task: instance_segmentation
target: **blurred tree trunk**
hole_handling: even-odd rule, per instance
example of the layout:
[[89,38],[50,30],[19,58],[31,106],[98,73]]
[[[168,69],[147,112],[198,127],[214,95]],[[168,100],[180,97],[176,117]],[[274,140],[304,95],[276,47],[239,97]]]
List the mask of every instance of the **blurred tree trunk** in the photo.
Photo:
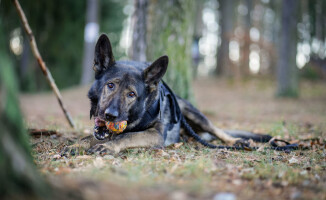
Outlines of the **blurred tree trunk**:
[[272,51],[270,55],[271,56],[271,60],[269,72],[274,75],[277,74],[277,67],[278,57],[279,41],[279,30],[280,30],[281,6],[282,2],[278,1],[271,1],[269,2],[269,6],[275,13],[274,24],[272,28],[272,41],[273,47]]
[[199,50],[199,40],[202,36],[202,32],[204,27],[202,16],[203,18],[203,11],[204,1],[198,1],[197,4],[195,11],[194,31],[192,47],[191,52],[192,60],[193,72],[192,70],[193,76],[193,78],[196,78],[198,72],[198,68],[199,64],[201,58]]
[[248,76],[250,73],[249,62],[250,48],[251,40],[250,36],[251,20],[251,12],[253,5],[251,4],[253,4],[252,0],[246,0],[245,2],[247,9],[247,14],[244,20],[244,24],[245,34],[244,43],[242,53],[243,53],[242,56],[242,64],[240,64],[241,74],[243,76]]
[[231,71],[230,66],[231,63],[229,57],[229,45],[230,39],[233,33],[234,19],[234,7],[235,1],[233,0],[221,0],[219,1],[220,9],[220,18],[221,38],[221,44],[219,48],[218,47],[217,58],[217,62],[216,69],[215,71],[216,75],[226,75],[230,76]]
[[294,97],[298,96],[298,69],[296,65],[297,40],[297,26],[298,0],[283,0],[282,3],[281,29],[280,32],[281,33],[279,42],[279,56],[277,74],[278,85],[277,92],[277,96],[285,96]]
[[83,64],[81,82],[79,82],[83,85],[91,83],[93,79],[93,73],[92,69],[94,53],[95,46],[96,40],[98,36],[99,31],[98,18],[98,10],[99,12],[98,5],[98,0],[87,0],[86,20],[86,24],[84,32],[84,47]]
[[165,54],[169,56],[169,66],[164,79],[175,92],[180,96],[187,99],[192,98],[191,80],[192,76],[191,51],[191,47],[193,39],[194,30],[195,12],[197,1],[181,0],[170,0],[162,1],[150,0],[148,11],[147,38],[148,45],[147,52],[148,61],[152,61]]
[[28,142],[27,135],[24,130],[23,126],[22,117],[19,108],[19,103],[17,99],[17,90],[16,79],[14,77],[13,67],[4,51],[1,52],[0,67],[0,126],[0,178],[1,182],[0,187],[0,199],[27,199],[44,198],[49,197],[47,185],[39,175],[35,168],[30,152],[30,148]]
[[147,14],[148,0],[135,0],[134,3],[134,10],[132,26],[133,26],[132,44],[130,54],[131,59],[136,61],[140,61],[144,62],[147,61],[146,54],[146,49],[147,45],[146,41],[147,21]]
[[27,37],[25,39],[24,37],[23,46],[23,50],[21,55],[20,66],[20,77],[21,79],[25,79],[27,75],[29,62],[30,52],[30,50],[29,41]]

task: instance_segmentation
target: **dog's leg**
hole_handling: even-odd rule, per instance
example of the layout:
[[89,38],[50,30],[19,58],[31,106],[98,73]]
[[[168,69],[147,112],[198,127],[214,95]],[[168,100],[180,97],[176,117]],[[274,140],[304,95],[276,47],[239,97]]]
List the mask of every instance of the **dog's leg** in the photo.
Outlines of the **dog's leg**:
[[92,135],[88,135],[90,136],[87,136],[77,140],[74,144],[67,146],[63,149],[62,150],[60,153],[61,156],[66,156],[64,157],[72,156],[81,155],[85,154],[85,151],[96,144],[105,142],[105,140],[98,140]]
[[178,99],[178,103],[183,114],[186,120],[196,133],[197,132],[207,132],[217,137],[229,145],[233,145],[240,141],[242,139],[238,138],[235,138],[229,135],[222,130],[213,125],[211,121],[206,118],[206,116],[193,106],[187,101],[183,99],[179,98]]
[[163,147],[164,145],[164,140],[162,135],[154,128],[147,129],[149,130],[138,132],[133,132],[121,133],[123,134],[117,136],[114,140],[105,142],[105,143],[100,144],[96,144],[87,151],[91,154],[94,153],[102,155],[109,154],[115,154],[121,151],[129,148],[146,147]]

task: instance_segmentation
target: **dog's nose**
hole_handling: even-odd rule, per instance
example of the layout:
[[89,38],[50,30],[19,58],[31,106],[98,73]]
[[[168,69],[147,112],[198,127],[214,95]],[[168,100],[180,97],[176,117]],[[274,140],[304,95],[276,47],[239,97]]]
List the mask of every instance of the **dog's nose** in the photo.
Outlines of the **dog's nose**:
[[114,121],[118,116],[118,111],[114,109],[107,108],[105,111],[105,116],[106,120],[110,121]]

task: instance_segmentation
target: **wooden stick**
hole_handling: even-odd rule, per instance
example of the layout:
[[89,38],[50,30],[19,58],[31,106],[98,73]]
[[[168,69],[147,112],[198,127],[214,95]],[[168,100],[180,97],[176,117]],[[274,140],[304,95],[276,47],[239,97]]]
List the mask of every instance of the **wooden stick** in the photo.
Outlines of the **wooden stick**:
[[13,4],[14,3],[21,20],[23,24],[25,30],[29,38],[31,48],[34,55],[41,69],[49,84],[57,98],[59,104],[67,119],[69,123],[72,128],[75,128],[75,125],[71,117],[64,104],[63,105],[62,97],[59,91],[51,74],[43,60],[40,54],[33,34],[26,17],[24,13],[18,0],[13,0]]

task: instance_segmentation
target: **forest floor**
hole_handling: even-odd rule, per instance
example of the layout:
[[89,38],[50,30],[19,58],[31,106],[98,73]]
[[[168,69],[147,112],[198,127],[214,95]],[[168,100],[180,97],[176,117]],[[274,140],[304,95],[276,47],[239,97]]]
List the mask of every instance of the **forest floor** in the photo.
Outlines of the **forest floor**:
[[[61,157],[59,153],[65,146],[72,143],[81,137],[92,133],[93,120],[89,120],[89,102],[86,96],[88,87],[81,87],[73,88],[62,91],[64,100],[76,123],[77,129],[73,130],[69,127],[52,93],[32,94],[21,94],[20,99],[27,128],[54,130],[55,134],[51,136],[31,137],[31,144],[36,165],[42,173],[60,187],[77,189],[87,199],[214,199],[326,199],[326,154],[325,150],[326,128],[326,84],[322,82],[301,82],[300,99],[277,99],[274,95],[275,89],[274,82],[267,80],[253,80],[236,83],[231,81],[200,78],[194,82],[194,91],[197,107],[207,115],[216,126],[225,129],[236,129],[247,130],[259,133],[267,133],[277,137],[292,141],[299,140],[308,140],[312,150],[300,150],[289,152],[279,152],[271,150],[253,151],[236,151],[208,149],[195,142],[177,144],[162,150],[140,149],[130,149],[115,156],[107,155],[103,157],[92,155],[80,155],[69,158]],[[309,141],[314,138],[318,140]]]

